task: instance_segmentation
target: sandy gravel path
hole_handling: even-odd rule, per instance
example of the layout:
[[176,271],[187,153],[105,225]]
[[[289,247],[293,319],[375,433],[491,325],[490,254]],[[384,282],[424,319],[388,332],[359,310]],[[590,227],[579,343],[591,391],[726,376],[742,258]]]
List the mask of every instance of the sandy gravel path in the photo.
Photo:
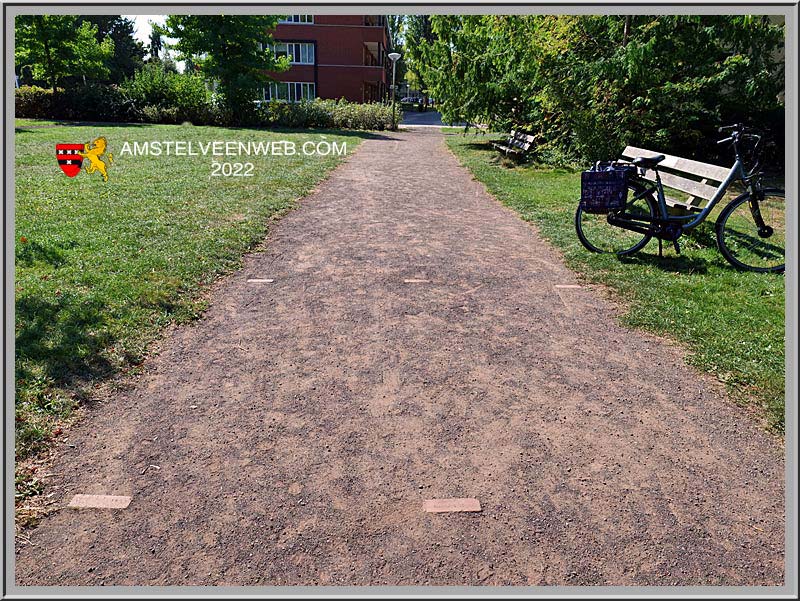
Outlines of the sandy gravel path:
[[[492,199],[446,149],[439,131],[428,128],[369,139],[317,191],[272,229],[266,251],[248,256],[243,270],[225,279],[214,291],[212,305],[203,320],[169,333],[135,385],[95,409],[74,431],[54,470],[63,478],[57,497],[64,506],[75,493],[130,495],[133,501],[124,511],[62,510],[43,521],[17,553],[17,584],[439,585],[670,584],[779,584],[783,582],[783,450],[709,380],[686,368],[678,348],[616,324],[614,307],[596,292],[574,286],[577,279],[532,228]],[[424,514],[424,499],[474,496],[483,506],[482,513]]]

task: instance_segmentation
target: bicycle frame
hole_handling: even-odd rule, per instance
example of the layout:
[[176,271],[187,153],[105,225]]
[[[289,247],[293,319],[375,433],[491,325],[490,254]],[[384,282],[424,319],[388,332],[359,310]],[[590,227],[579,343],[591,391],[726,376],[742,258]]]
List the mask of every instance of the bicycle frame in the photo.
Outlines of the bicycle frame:
[[[750,177],[745,173],[742,161],[737,157],[727,176],[717,189],[705,207],[698,214],[682,215],[669,215],[668,209],[658,169],[654,169],[656,180],[655,184],[650,187],[645,186],[645,191],[641,196],[656,192],[659,215],[654,219],[642,216],[636,216],[635,220],[651,223],[655,222],[680,224],[683,231],[691,230],[705,220],[713,209],[724,196],[731,183],[738,180],[747,184]],[[623,217],[628,216],[623,213]]]
[[683,225],[683,229],[688,230],[694,228],[705,219],[724,196],[731,183],[737,180],[745,182],[747,178],[744,170],[742,161],[737,158],[726,178],[720,185],[705,207],[697,215],[669,215],[661,181],[657,171],[656,176],[658,184],[658,204],[662,219],[675,222],[688,221]]

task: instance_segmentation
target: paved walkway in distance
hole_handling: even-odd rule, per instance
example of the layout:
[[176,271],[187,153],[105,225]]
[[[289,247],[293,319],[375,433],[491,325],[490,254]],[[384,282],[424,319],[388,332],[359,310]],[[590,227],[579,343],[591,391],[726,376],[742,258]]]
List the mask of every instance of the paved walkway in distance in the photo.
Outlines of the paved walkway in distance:
[[[62,510],[43,521],[17,553],[16,583],[46,585],[632,585],[776,585],[784,580],[783,450],[710,380],[686,367],[678,349],[658,339],[617,325],[614,307],[588,288],[573,288],[577,280],[534,228],[494,201],[445,148],[441,132],[424,128],[369,139],[320,188],[272,229],[266,251],[248,256],[243,269],[218,284],[205,318],[168,334],[134,385],[98,407],[70,433],[70,445],[52,470],[61,478],[55,499],[64,506],[74,493],[131,495],[131,506],[120,511]],[[423,513],[424,499],[473,496],[481,502],[482,513]]]
[[404,111],[401,126],[409,126],[420,125],[441,127],[443,124],[441,118],[441,114],[437,111],[430,109],[429,110],[422,112],[415,110],[410,110]]

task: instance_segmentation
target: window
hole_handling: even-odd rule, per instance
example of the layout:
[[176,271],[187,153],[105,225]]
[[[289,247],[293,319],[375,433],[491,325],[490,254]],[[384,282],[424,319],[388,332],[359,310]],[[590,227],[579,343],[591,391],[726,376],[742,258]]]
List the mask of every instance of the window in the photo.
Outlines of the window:
[[314,24],[314,15],[289,15],[284,18],[279,20],[279,23]]
[[316,97],[315,83],[299,82],[274,82],[264,89],[264,100],[269,101],[274,100],[295,103],[305,100],[312,100]]
[[293,64],[314,64],[314,43],[275,43],[274,50],[276,58],[287,56]]

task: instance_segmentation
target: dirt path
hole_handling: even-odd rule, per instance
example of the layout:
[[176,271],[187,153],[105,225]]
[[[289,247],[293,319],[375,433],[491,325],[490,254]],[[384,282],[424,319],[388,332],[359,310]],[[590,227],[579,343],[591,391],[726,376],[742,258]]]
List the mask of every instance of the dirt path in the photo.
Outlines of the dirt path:
[[[440,132],[425,128],[364,142],[348,163],[272,230],[268,251],[248,257],[244,269],[221,284],[205,319],[170,334],[136,385],[100,407],[71,433],[68,451],[53,469],[64,479],[57,498],[65,505],[74,493],[132,495],[130,508],[116,512],[63,510],[46,519],[17,554],[17,584],[269,585],[556,584],[780,584],[783,580],[783,457],[781,449],[707,379],[689,371],[676,348],[616,324],[613,306],[585,288],[554,288],[577,281],[534,230],[492,199],[444,147]],[[425,498],[477,497],[484,508],[481,514],[426,514],[420,509]],[[273,283],[248,283],[247,278],[275,279]]]

